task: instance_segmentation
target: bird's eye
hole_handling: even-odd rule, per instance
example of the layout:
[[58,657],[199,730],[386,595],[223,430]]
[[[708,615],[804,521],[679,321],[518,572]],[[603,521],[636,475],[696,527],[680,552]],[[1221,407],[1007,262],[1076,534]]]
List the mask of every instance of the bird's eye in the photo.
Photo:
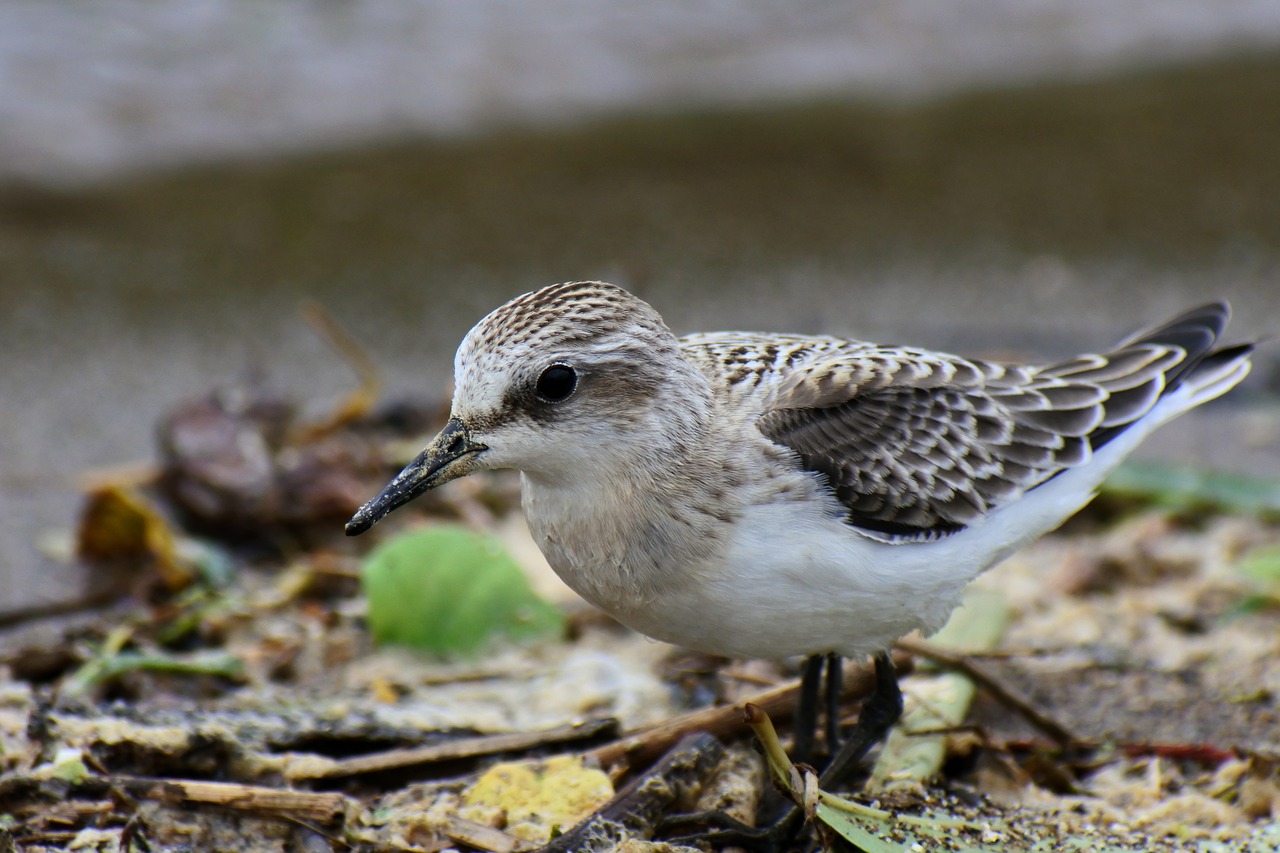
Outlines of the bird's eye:
[[546,402],[555,403],[564,401],[572,395],[576,387],[578,377],[575,369],[563,364],[553,364],[544,370],[539,377],[536,384],[536,391],[539,398]]

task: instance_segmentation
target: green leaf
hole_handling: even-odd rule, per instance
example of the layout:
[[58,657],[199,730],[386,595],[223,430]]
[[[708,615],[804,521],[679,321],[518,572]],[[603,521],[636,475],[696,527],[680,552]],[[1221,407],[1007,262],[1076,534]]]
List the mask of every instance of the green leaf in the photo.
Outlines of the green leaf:
[[1262,612],[1275,607],[1280,600],[1280,547],[1271,545],[1254,548],[1246,553],[1236,566],[1238,573],[1250,582],[1254,589],[1251,593],[1247,594],[1227,613],[1231,616],[1242,616]]
[[213,676],[236,680],[244,677],[243,663],[233,655],[218,651],[210,651],[187,654],[174,654],[159,652],[113,651],[108,649],[83,664],[63,687],[63,695],[74,696],[84,695],[98,686],[126,674],[145,671],[184,676]]
[[564,617],[560,610],[536,596],[520,568],[495,537],[483,536],[457,526],[438,525],[402,534],[378,548],[366,559],[361,576],[368,605],[368,622],[376,643],[402,645],[440,656],[476,654],[497,637],[523,640],[563,633]]
[[1270,517],[1280,514],[1280,481],[1230,473],[1206,471],[1165,464],[1127,461],[1108,477],[1102,488],[1104,493],[1135,499],[1170,509],[1180,511],[1205,509],[1254,514]]
[[[919,816],[888,812],[818,789],[814,813],[817,819],[865,853],[913,853],[917,850],[953,850],[960,841],[958,833],[983,831],[990,828],[949,816]],[[756,705],[747,704],[746,720],[762,746],[772,776],[798,805],[807,797],[800,773],[787,756],[768,715]],[[969,846],[961,853],[998,853],[990,848]]]
[[1275,585],[1280,584],[1280,546],[1273,545],[1256,548],[1247,552],[1241,560],[1238,566],[1240,573],[1250,579],[1265,585]]
[[816,811],[817,817],[825,824],[865,853],[903,853],[907,849],[905,845],[886,841],[864,828],[856,816],[823,803],[818,803]]
[[64,748],[59,750],[54,760],[49,766],[50,774],[52,778],[78,785],[84,783],[91,775],[82,754],[79,750],[71,748]]
[[[958,850],[957,845],[963,842],[957,831],[976,832],[979,828],[958,819],[900,815],[895,815],[870,808],[849,800],[821,792],[815,813],[818,819],[866,853],[911,853],[915,851]],[[961,853],[998,853],[992,847],[968,845],[962,848]],[[1002,850],[1009,851],[1022,848],[1005,846]]]

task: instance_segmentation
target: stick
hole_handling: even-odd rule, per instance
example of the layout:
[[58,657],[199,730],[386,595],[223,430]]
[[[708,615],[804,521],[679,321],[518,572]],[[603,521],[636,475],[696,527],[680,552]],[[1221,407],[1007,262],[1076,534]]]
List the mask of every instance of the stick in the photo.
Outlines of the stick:
[[234,783],[163,779],[120,775],[113,775],[102,780],[123,789],[133,796],[178,805],[212,805],[240,811],[281,815],[313,821],[323,824],[330,823],[343,814],[348,802],[343,794],[295,791]]
[[981,686],[1003,705],[1024,717],[1029,723],[1063,747],[1084,741],[1063,724],[1058,722],[1034,707],[1028,698],[964,654],[946,649],[929,642],[913,638],[903,638],[896,643],[896,647],[962,673]]
[[671,805],[685,798],[705,781],[716,768],[724,755],[724,747],[717,739],[705,733],[686,736],[645,774],[635,779],[598,812],[541,848],[537,853],[575,853],[579,851],[612,850],[627,836],[649,837],[661,816]]
[[[730,738],[744,733],[744,712],[747,704],[757,705],[772,717],[780,720],[789,718],[793,712],[799,685],[798,681],[776,687],[729,705],[699,710],[679,715],[588,752],[587,756],[596,759],[605,769],[621,762],[633,767],[643,766],[669,749],[684,736],[694,732],[705,732],[717,737]],[[845,662],[842,696],[846,699],[869,694],[873,690],[875,682],[874,672],[863,664]],[[894,655],[894,663],[900,675],[910,671],[913,662],[907,654]]]
[[324,435],[368,413],[380,395],[381,381],[375,360],[335,318],[318,302],[306,301],[299,307],[303,317],[320,336],[351,368],[358,378],[358,386],[341,401],[334,412],[319,423],[303,427],[294,426],[292,438],[296,443],[304,443]]
[[293,778],[337,778],[406,768],[452,760],[477,757],[498,753],[518,752],[544,746],[592,739],[606,733],[616,726],[616,721],[607,719],[574,724],[542,731],[507,733],[455,740],[427,746],[398,749],[341,760],[315,773],[299,775]]
[[451,815],[446,820],[445,834],[452,840],[480,850],[490,851],[490,853],[518,853],[534,849],[536,845],[489,826],[462,819]]

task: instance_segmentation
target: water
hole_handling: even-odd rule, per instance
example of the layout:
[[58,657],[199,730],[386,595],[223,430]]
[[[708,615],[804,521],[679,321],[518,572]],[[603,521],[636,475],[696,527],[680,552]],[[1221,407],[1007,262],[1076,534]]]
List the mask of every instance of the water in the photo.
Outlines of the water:
[[781,7],[746,0],[618,2],[554,0],[459,3],[452,0],[363,0],[353,3],[288,0],[253,4],[235,0],[78,0],[74,3],[9,0],[0,6],[0,174],[71,183],[124,169],[141,171],[203,159],[302,150],[404,134],[449,135],[521,124],[548,125],[640,111],[792,102],[822,93],[900,99],[934,97],[983,86],[1104,74],[1280,45],[1280,6],[1272,0],[1059,0],[1040,2],[1021,0],[810,0]]

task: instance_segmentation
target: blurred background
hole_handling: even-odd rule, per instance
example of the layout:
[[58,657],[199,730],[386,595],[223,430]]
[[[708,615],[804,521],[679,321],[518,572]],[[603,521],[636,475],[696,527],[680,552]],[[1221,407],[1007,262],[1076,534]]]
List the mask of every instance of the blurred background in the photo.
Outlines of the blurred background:
[[[78,477],[92,468],[153,458],[155,421],[180,401],[250,378],[323,409],[355,384],[348,366],[299,316],[305,300],[321,304],[376,358],[389,395],[446,396],[452,350],[473,321],[509,297],[553,281],[604,277],[651,300],[677,331],[737,328],[845,334],[995,357],[1054,357],[1098,347],[1200,300],[1227,296],[1237,308],[1232,339],[1272,336],[1280,329],[1280,5],[1271,0],[965,0],[815,0],[771,9],[741,0],[697,4],[411,0],[85,0],[0,2],[0,535],[0,608],[25,607],[75,594],[83,578],[43,553],[48,531],[74,525]],[[1143,451],[1148,457],[1280,477],[1274,396],[1276,348],[1269,346],[1242,391],[1163,430]]]

